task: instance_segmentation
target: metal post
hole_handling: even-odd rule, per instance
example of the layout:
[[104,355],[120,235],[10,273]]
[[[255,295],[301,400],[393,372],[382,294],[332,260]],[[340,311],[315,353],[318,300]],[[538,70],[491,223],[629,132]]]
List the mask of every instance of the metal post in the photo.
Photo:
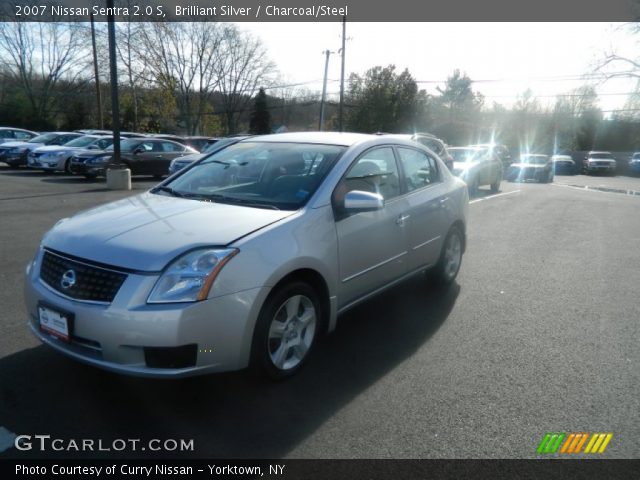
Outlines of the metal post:
[[332,51],[327,50],[322,53],[326,53],[326,57],[324,75],[322,95],[321,101],[320,112],[319,127],[319,131],[323,131],[324,125],[325,103],[327,82],[328,68],[329,58]]
[[107,0],[107,7],[111,13],[107,16],[108,26],[109,58],[110,66],[111,93],[112,109],[112,127],[114,140],[113,147],[114,152],[112,162],[114,164],[121,165],[120,135],[119,114],[118,87],[116,58],[115,35],[115,24],[113,12],[114,0]]
[[99,128],[104,129],[103,111],[102,106],[101,89],[100,91],[99,73],[97,55],[95,32],[94,19],[93,13],[90,13],[91,36],[92,38],[93,60],[94,68],[94,73],[96,88],[96,97],[98,113],[99,123]]
[[340,87],[339,110],[339,131],[342,132],[343,130],[343,114],[344,92],[344,85],[345,63],[345,57],[346,35],[346,16],[343,16],[342,35],[341,62],[341,72]]

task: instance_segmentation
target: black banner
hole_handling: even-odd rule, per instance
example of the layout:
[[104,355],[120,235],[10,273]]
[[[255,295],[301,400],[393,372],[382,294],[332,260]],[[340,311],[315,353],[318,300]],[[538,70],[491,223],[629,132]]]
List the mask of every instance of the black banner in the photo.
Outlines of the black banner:
[[602,480],[615,479],[626,480],[640,477],[640,460],[377,460],[190,460],[159,460],[155,461],[139,460],[66,460],[29,460],[0,460],[0,477],[5,478],[62,478],[70,480],[92,478],[146,478],[150,479],[169,478],[194,479],[217,478],[324,479],[338,480],[345,479],[393,480],[414,479],[545,479],[595,479]]
[[[345,15],[349,21],[365,22],[440,21],[635,21],[640,11],[640,0],[516,0],[446,0],[434,1],[396,0],[392,2],[384,0],[115,0],[113,13],[117,21],[133,21],[137,22],[158,21],[277,22],[340,21]],[[4,21],[88,21],[91,14],[98,21],[106,21],[108,12],[105,0],[3,0],[4,9],[2,15]]]

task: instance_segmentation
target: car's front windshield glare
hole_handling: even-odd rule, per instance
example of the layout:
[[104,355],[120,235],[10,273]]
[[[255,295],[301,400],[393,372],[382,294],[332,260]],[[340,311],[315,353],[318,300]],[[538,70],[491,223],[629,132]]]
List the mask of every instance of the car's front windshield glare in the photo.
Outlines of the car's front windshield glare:
[[460,150],[456,150],[450,149],[449,152],[453,158],[455,162],[472,162],[480,160],[483,152],[479,150],[466,150],[468,149]]
[[[120,145],[121,151],[126,152],[130,152],[132,151],[141,143],[140,140],[133,140],[125,139],[121,141]],[[114,148],[113,144],[106,148],[106,150],[113,150]]]
[[157,191],[169,192],[177,196],[226,203],[243,204],[248,206],[294,210],[303,206],[319,185],[321,181],[346,148],[341,146],[291,143],[248,142],[233,145],[211,155],[166,185]]
[[97,141],[96,137],[79,137],[65,144],[65,146],[72,147],[85,147]]
[[597,154],[591,154],[590,157],[594,159],[612,159],[612,155],[610,154],[604,153],[601,153]]
[[28,141],[30,142],[28,143],[46,143],[56,138],[58,134],[52,133],[47,133],[49,134],[45,134],[37,136]]
[[521,156],[521,163],[533,164],[537,164],[542,165],[547,163],[547,157],[545,156],[528,156],[524,155],[526,156]]

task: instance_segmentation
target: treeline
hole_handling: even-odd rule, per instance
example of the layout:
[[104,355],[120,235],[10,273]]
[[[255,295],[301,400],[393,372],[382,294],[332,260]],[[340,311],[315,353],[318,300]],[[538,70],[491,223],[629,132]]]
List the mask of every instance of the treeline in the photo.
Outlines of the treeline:
[[[286,126],[287,130],[315,130],[319,128],[320,94],[288,85],[278,78],[278,72],[261,42],[235,25],[222,23],[152,22],[148,23],[122,22],[116,24],[121,126],[125,130],[187,134],[222,135],[249,131],[259,118],[260,131]],[[640,150],[640,125],[637,114],[604,116],[594,86],[586,85],[558,96],[554,104],[541,104],[531,91],[523,92],[513,105],[489,104],[479,92],[474,91],[472,79],[456,69],[442,86],[431,92],[421,89],[409,71],[398,72],[393,65],[373,67],[362,75],[352,74],[347,81],[344,99],[344,130],[363,132],[428,132],[438,135],[451,145],[496,141],[515,149],[522,148],[546,152],[569,150]],[[30,23],[0,22],[0,124],[42,130],[111,127],[107,38],[104,24],[97,25],[96,42],[102,112],[100,117],[97,100],[90,27],[88,23]],[[331,98],[325,105],[326,130],[337,130],[339,124],[337,100]],[[638,99],[631,98],[629,104],[638,105]],[[266,93],[256,97],[261,87]]]

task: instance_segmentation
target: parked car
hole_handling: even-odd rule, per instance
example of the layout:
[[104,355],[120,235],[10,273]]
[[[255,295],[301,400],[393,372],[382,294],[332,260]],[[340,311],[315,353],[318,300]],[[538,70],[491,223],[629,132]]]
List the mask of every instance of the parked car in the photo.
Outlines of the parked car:
[[277,134],[246,139],[219,151],[147,192],[86,211],[58,222],[44,237],[36,255],[26,270],[25,296],[30,328],[42,342],[77,360],[112,371],[142,376],[177,377],[239,369],[249,366],[274,378],[284,378],[297,372],[313,351],[319,336],[334,329],[339,314],[415,274],[428,270],[445,285],[455,280],[465,248],[468,195],[465,183],[452,175],[438,157],[417,143],[391,137],[360,134],[318,132]]
[[31,131],[17,128],[9,127],[0,127],[0,145],[7,142],[12,141],[27,141],[39,135],[38,133]]
[[27,158],[29,153],[39,147],[50,145],[62,145],[83,135],[76,132],[50,132],[35,137],[26,142],[7,142],[0,145],[0,156],[4,162],[8,164],[12,167],[17,167],[23,165],[27,165]]
[[82,151],[103,150],[109,147],[113,142],[113,137],[107,136],[89,135],[86,135],[76,138],[65,144],[60,146],[51,145],[37,148],[28,154],[27,166],[30,168],[39,169],[46,171],[61,171],[70,172],[70,162],[72,155]]
[[228,146],[250,137],[250,135],[237,135],[224,138],[212,143],[201,153],[192,154],[177,158],[171,161],[169,168],[169,176],[179,171],[210,154]]
[[631,173],[635,175],[640,175],[640,152],[634,152],[629,161],[628,167],[630,172]]
[[186,145],[186,141],[184,137],[176,135],[170,134],[148,134],[147,137],[164,140],[168,140],[172,141]]
[[[394,137],[398,138],[409,139],[427,147],[433,152],[440,157],[440,158],[451,171],[453,167],[454,160],[447,150],[447,146],[444,141],[433,135],[428,133],[415,133],[413,134],[393,134]],[[383,133],[378,133],[378,135],[386,135]]]
[[503,175],[502,164],[496,155],[492,153],[490,149],[486,147],[449,147],[448,151],[454,160],[453,173],[462,179],[467,183],[470,192],[473,193],[477,191],[478,187],[485,185],[489,185],[492,192],[499,191]]
[[[131,175],[152,175],[157,178],[167,175],[169,166],[173,159],[198,152],[192,148],[176,142],[154,138],[145,137],[124,139],[121,142],[121,160],[131,171]],[[71,158],[69,170],[73,173],[83,175],[88,178],[92,178],[105,175],[107,166],[113,157],[113,145],[105,150],[91,154],[83,153]]]
[[561,155],[557,154],[552,156],[551,159],[555,173],[574,174],[575,172],[575,163],[570,155]]
[[512,163],[507,174],[507,178],[509,182],[522,181],[536,181],[542,183],[548,183],[553,182],[555,174],[553,164],[548,155],[540,154],[533,154],[528,153],[521,154],[516,163]]
[[203,152],[206,148],[213,144],[217,142],[220,138],[216,137],[196,136],[188,136],[178,143],[183,143],[193,148],[199,152]]
[[495,155],[502,164],[503,172],[507,172],[512,160],[511,154],[507,146],[502,144],[490,143],[486,143],[484,144],[477,144],[471,145],[472,147],[487,148],[491,155]]
[[583,164],[583,173],[590,174],[601,172],[607,174],[615,174],[616,166],[616,161],[611,153],[606,151],[590,151],[585,158]]

